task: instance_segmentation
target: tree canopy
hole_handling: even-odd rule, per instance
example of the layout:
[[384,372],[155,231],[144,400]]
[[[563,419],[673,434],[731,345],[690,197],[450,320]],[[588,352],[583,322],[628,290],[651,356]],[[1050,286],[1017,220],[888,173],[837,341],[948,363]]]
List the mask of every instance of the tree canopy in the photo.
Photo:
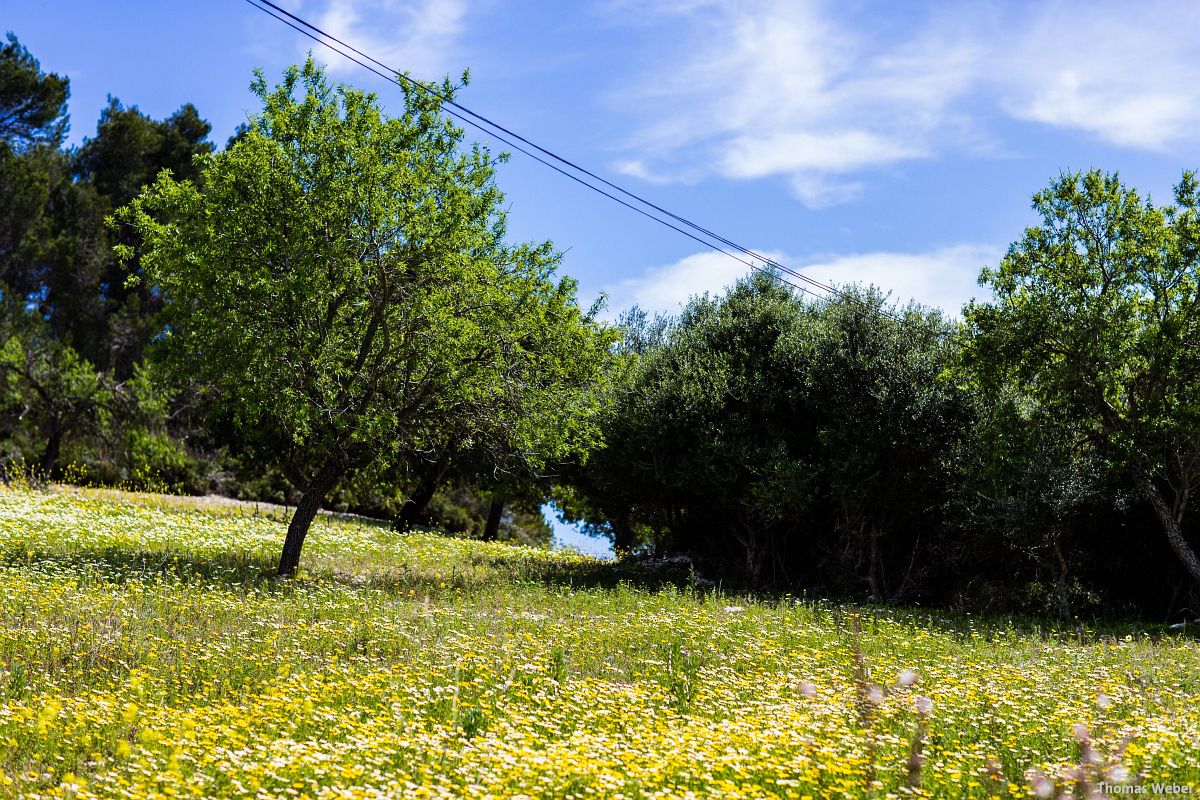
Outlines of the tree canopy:
[[39,63],[19,41],[15,34],[8,32],[6,44],[0,48],[0,141],[17,150],[39,145],[56,146],[62,142],[69,125],[66,108],[69,91],[69,80],[56,74],[42,72]]
[[[201,158],[200,186],[165,173],[119,216],[139,236],[143,280],[160,288],[167,303],[161,353],[177,381],[201,384],[234,405],[237,425],[250,436],[270,435],[279,445],[278,460],[306,491],[293,519],[279,567],[281,575],[295,571],[305,532],[320,503],[338,481],[364,467],[418,458],[451,435],[461,448],[496,451],[497,469],[533,469],[592,444],[598,433],[592,420],[597,394],[592,387],[608,356],[609,335],[577,306],[573,281],[552,279],[559,258],[549,243],[509,245],[491,156],[483,147],[462,148],[463,132],[441,114],[437,99],[416,89],[407,91],[402,115],[386,117],[374,96],[345,86],[332,87],[311,58],[270,88],[260,73],[252,88],[264,105],[243,136],[226,151]],[[452,97],[456,88],[446,80],[437,93]]]
[[1012,245],[997,269],[985,270],[980,281],[992,287],[996,300],[966,309],[972,335],[968,356],[985,385],[994,389],[1009,382],[1047,414],[1072,427],[1112,468],[1127,476],[1153,507],[1170,545],[1195,580],[1200,581],[1200,561],[1183,529],[1192,493],[1200,483],[1200,199],[1195,174],[1185,172],[1175,191],[1175,204],[1159,207],[1122,183],[1118,175],[1096,171],[1064,175],[1033,197],[1033,206],[1043,220]]

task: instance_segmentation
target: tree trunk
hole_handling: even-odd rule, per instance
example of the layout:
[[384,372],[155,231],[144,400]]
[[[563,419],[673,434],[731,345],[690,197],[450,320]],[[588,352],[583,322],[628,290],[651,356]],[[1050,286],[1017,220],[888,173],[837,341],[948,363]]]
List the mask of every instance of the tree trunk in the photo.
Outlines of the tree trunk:
[[871,594],[870,599],[876,602],[882,602],[888,599],[882,578],[882,562],[879,545],[880,533],[873,528],[867,536],[868,542],[868,572],[867,579],[869,590]]
[[497,491],[492,496],[485,528],[482,537],[484,541],[497,541],[499,528],[502,517],[505,504],[505,498],[501,492]]
[[417,522],[438,489],[438,480],[427,480],[422,482],[415,492],[405,502],[397,517],[395,524],[395,529],[402,532],[407,531]]
[[630,552],[633,548],[635,543],[633,529],[626,513],[623,513],[610,517],[609,521],[614,533],[613,549],[615,553],[622,554]]
[[293,575],[297,570],[303,543],[308,531],[326,496],[332,489],[338,477],[337,472],[328,465],[320,470],[303,494],[289,525],[276,575],[283,577]]
[[47,442],[40,461],[40,466],[46,478],[53,478],[57,476],[63,436],[61,429],[55,428],[47,437]]
[[1150,479],[1143,477],[1142,486],[1163,528],[1170,546],[1196,582],[1200,583],[1200,559],[1184,537],[1181,526],[1182,509],[1177,516]]

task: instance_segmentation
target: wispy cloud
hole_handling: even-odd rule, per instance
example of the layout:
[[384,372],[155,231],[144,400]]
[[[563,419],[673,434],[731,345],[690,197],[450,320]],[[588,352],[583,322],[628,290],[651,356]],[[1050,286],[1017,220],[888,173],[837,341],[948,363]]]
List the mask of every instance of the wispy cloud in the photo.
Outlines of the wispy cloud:
[[646,66],[655,76],[630,83],[644,88],[620,90],[612,99],[635,116],[635,132],[616,167],[632,176],[693,181],[708,175],[741,180],[783,176],[806,204],[815,207],[852,199],[872,176],[916,159],[935,158],[953,151],[980,153],[1006,149],[987,125],[997,114],[1083,133],[1122,147],[1159,150],[1200,141],[1200,59],[1193,43],[1200,26],[1200,5],[1182,2],[1138,4],[1073,0],[1017,6],[926,7],[878,5],[876,21],[854,16],[859,6],[812,0],[693,0],[620,7],[622,17],[664,32],[661,61]]
[[[956,315],[969,299],[986,297],[987,290],[978,286],[976,280],[982,267],[996,264],[1002,255],[1001,248],[982,244],[960,244],[917,253],[877,252],[832,255],[802,263],[776,251],[762,254],[827,285],[872,284],[891,294],[893,300],[899,304],[914,300],[928,306],[941,308],[951,315]],[[609,316],[614,317],[635,304],[651,312],[677,313],[691,297],[707,293],[719,294],[749,271],[746,266],[718,252],[700,252],[674,262],[650,268],[640,275],[610,285],[604,289],[609,296]]]
[[[319,27],[388,65],[426,79],[438,78],[447,73],[456,74],[463,59],[459,46],[469,8],[467,0],[303,0],[291,0]],[[329,55],[329,70],[336,73],[347,72],[354,68],[348,60]]]
[[1055,2],[1046,6],[996,59],[1003,65],[999,81],[1004,107],[1016,117],[1060,127],[1081,129],[1116,145],[1140,149],[1161,150],[1200,138],[1200,53],[1195,44],[1200,25],[1200,5],[1188,2],[1104,3]]
[[948,110],[951,102],[971,85],[978,59],[975,45],[953,36],[954,20],[947,20],[899,43],[889,44],[862,35],[815,0],[768,2],[752,3],[715,2],[654,6],[643,20],[684,30],[680,50],[666,53],[655,71],[667,77],[644,83],[655,88],[621,94],[620,103],[636,109],[643,123],[629,148],[637,155],[627,160],[626,172],[632,175],[707,172],[736,180],[785,175],[799,196],[812,207],[848,199],[858,189],[851,175],[930,155],[934,149],[933,132],[959,127]]

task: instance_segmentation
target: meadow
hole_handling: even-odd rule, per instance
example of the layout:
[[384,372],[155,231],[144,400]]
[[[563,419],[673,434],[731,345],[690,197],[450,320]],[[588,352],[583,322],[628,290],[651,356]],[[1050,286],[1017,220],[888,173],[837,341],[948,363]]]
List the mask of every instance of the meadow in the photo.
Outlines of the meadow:
[[687,573],[421,532],[401,535],[363,522],[319,518],[308,538],[301,573],[292,580],[270,578],[285,529],[283,517],[238,507],[202,507],[167,498],[85,490],[5,489],[0,498],[0,797],[429,797],[628,798],[1023,797],[1084,796],[1164,782],[1190,787],[1200,784],[1200,648],[1194,640],[1117,627],[1063,626],[924,611],[845,606],[803,598],[739,596],[694,586]]

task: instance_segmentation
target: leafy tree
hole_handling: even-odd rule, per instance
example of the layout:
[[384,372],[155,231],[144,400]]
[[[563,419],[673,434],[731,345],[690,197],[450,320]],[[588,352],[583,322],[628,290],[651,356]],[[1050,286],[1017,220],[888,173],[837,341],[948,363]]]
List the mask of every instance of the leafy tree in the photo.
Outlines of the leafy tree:
[[21,298],[37,297],[42,287],[42,267],[56,233],[49,207],[52,197],[69,179],[69,165],[65,156],[57,150],[67,129],[66,101],[69,94],[69,82],[65,77],[42,72],[38,62],[10,32],[5,46],[0,49],[0,284]]
[[1195,580],[1200,581],[1200,561],[1183,527],[1191,496],[1200,482],[1200,200],[1194,173],[1185,173],[1175,192],[1176,204],[1159,207],[1124,185],[1116,175],[1093,172],[1064,175],[1033,197],[1033,206],[1043,220],[1012,245],[997,269],[984,270],[980,281],[993,287],[994,302],[970,306],[965,313],[971,327],[970,362],[985,386],[1015,385],[1046,414],[1079,432],[1084,441],[1133,484],[1152,506],[1170,547]]
[[[119,379],[131,378],[149,340],[161,330],[157,315],[162,309],[162,297],[150,281],[127,281],[128,273],[139,274],[137,240],[130,228],[107,231],[95,222],[128,203],[163,170],[169,170],[178,181],[199,179],[197,157],[210,153],[214,147],[207,139],[211,127],[189,102],[161,122],[145,115],[135,106],[127,108],[110,96],[108,107],[101,113],[95,136],[88,138],[73,156],[78,194],[88,193],[62,209],[58,229],[73,232],[77,249],[61,253],[51,272],[45,306],[58,331],[99,367],[113,372]],[[113,255],[113,246],[125,247],[130,256],[123,265]]]
[[69,80],[56,74],[42,72],[39,63],[18,40],[14,33],[8,32],[6,45],[0,48],[0,141],[16,152],[39,145],[55,147],[60,145],[68,129],[66,106],[69,93]]
[[59,475],[63,447],[79,436],[95,436],[99,431],[102,409],[109,404],[113,393],[104,378],[68,346],[51,336],[44,321],[26,313],[11,299],[5,299],[0,309],[0,404],[5,422],[0,433],[6,441],[7,458],[31,456],[46,475]]
[[44,296],[46,265],[53,249],[51,245],[58,233],[50,200],[69,183],[69,165],[61,154],[49,148],[39,148],[17,153],[0,143],[0,284],[21,299],[36,300]]
[[649,539],[661,550],[698,554],[709,568],[734,569],[752,583],[817,583],[855,593],[865,588],[877,597],[890,599],[926,593],[948,550],[940,529],[956,482],[955,453],[970,418],[960,391],[941,377],[954,355],[949,326],[938,314],[913,307],[897,311],[877,290],[847,287],[828,300],[807,303],[769,276],[755,273],[720,297],[693,298],[677,321],[655,320],[637,312],[623,320],[624,350],[611,408],[603,416],[605,445],[569,475],[569,487],[556,501],[569,517],[607,525],[619,550]]
[[[586,390],[608,357],[608,335],[576,306],[573,281],[552,279],[558,260],[550,245],[507,245],[500,193],[494,182],[494,161],[482,147],[460,148],[463,133],[441,114],[436,99],[421,91],[406,92],[404,113],[392,119],[382,114],[374,96],[348,87],[331,87],[311,59],[270,89],[260,73],[252,87],[264,105],[244,136],[226,151],[202,157],[199,187],[165,174],[119,215],[141,237],[143,280],[161,288],[167,303],[163,361],[179,382],[201,382],[232,405],[239,430],[266,430],[281,444],[277,458],[304,492],[287,533],[278,573],[294,573],[311,519],[336,484],[359,471],[418,458],[442,442],[444,430],[455,430],[474,447],[489,442],[517,453],[530,466],[560,458],[595,441],[594,394]],[[455,93],[448,80],[437,89],[445,97]]]
[[1094,449],[1081,438],[1079,428],[1052,417],[1030,400],[1014,385],[982,386],[968,382],[962,387],[971,394],[975,408],[968,440],[961,449],[961,483],[953,504],[953,519],[968,550],[964,579],[958,589],[984,610],[991,604],[1011,607],[1014,600],[1039,613],[1051,612],[1064,620],[1081,611],[1081,603],[1094,602],[1093,568],[1120,550],[1112,535],[1122,536],[1120,513],[1127,503]]
[[969,411],[966,396],[942,376],[957,354],[949,336],[955,329],[936,312],[914,305],[896,310],[877,289],[851,286],[809,308],[814,323],[792,340],[806,413],[816,426],[815,472],[820,475],[820,503],[832,534],[824,560],[828,572],[864,582],[874,598],[894,600],[913,594],[944,559],[936,559],[945,507],[955,487],[954,459],[968,425]]
[[757,274],[745,278],[724,296],[693,298],[677,321],[652,323],[638,313],[625,319],[626,354],[612,408],[604,414],[605,446],[571,477],[574,491],[564,504],[570,516],[585,515],[593,525],[606,518],[618,550],[626,550],[640,539],[653,538],[661,549],[698,552],[732,568],[754,584],[765,580],[766,569],[779,561],[778,545],[803,523],[813,488],[807,464],[813,430],[799,410],[794,367],[784,343],[803,321],[803,306],[790,292],[768,276]]
[[79,176],[87,180],[116,208],[129,202],[164,169],[170,170],[177,180],[195,180],[199,174],[196,157],[212,152],[214,146],[206,140],[212,128],[191,103],[186,103],[164,120],[158,121],[146,116],[135,106],[126,108],[117,98],[109,97],[109,106],[102,111],[95,136],[86,140],[76,154],[76,169]]

